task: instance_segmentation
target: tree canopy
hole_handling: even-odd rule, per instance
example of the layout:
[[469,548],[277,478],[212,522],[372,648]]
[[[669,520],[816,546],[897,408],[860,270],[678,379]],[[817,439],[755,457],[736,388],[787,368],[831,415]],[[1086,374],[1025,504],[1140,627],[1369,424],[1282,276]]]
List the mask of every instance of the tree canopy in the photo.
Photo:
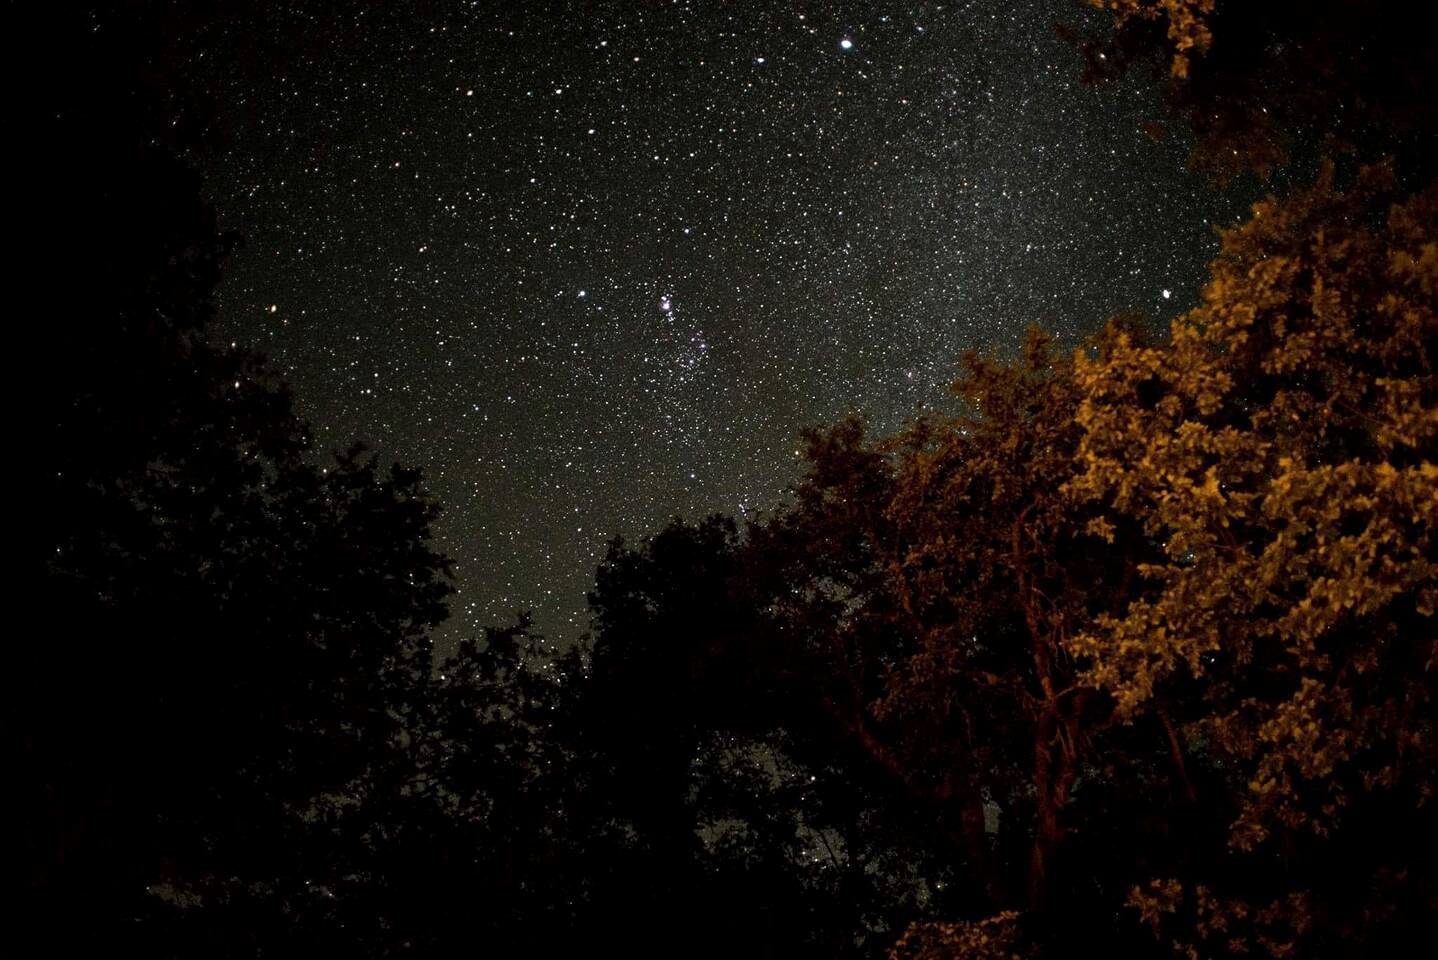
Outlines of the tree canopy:
[[[1438,118],[1435,114],[1434,78],[1438,76],[1438,40],[1414,18],[1412,5],[1390,0],[1086,0],[1110,15],[1113,29],[1079,38],[1089,80],[1108,80],[1140,65],[1149,65],[1160,80],[1174,122],[1194,137],[1193,162],[1221,182],[1246,171],[1266,175],[1301,151],[1353,154],[1369,162],[1386,155],[1401,155],[1417,177],[1438,174]],[[1148,130],[1161,136],[1169,118],[1153,118]]]
[[[1434,187],[1405,198],[1387,167],[1376,166],[1340,187],[1330,166],[1307,191],[1255,205],[1251,219],[1227,231],[1200,306],[1176,320],[1165,339],[1118,320],[1069,358],[1035,331],[1014,363],[969,356],[954,388],[960,409],[872,441],[855,418],[807,435],[808,474],[792,507],[751,525],[741,542],[719,521],[667,530],[637,553],[622,547],[600,571],[593,694],[613,683],[617,667],[658,696],[679,698],[659,732],[641,725],[621,738],[626,747],[678,736],[627,773],[648,807],[663,802],[691,830],[706,822],[704,730],[727,746],[781,743],[784,757],[821,774],[801,800],[805,822],[871,792],[882,804],[866,816],[863,842],[833,821],[821,834],[841,871],[858,859],[889,878],[888,922],[908,925],[895,956],[982,956],[1027,948],[1067,956],[1075,937],[1097,938],[1123,952],[1287,956],[1379,953],[1427,938],[1435,897],[1428,807],[1433,785],[1434,547],[1438,242]],[[755,799],[723,813],[741,821],[766,809]],[[655,790],[659,755],[677,780]],[[804,834],[797,819],[781,822],[789,841]]]

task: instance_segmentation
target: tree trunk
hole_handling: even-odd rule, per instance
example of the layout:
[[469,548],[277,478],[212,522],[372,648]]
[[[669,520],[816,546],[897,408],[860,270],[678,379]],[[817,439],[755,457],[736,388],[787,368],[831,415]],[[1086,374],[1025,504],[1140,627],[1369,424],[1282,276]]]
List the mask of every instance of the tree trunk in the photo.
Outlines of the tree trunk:
[[982,796],[977,790],[969,789],[962,794],[959,800],[960,823],[965,852],[970,862],[970,870],[980,879],[984,894],[991,908],[996,911],[1002,908],[1005,902],[1004,885],[990,855]]
[[1030,860],[1027,891],[1028,908],[1039,912],[1046,906],[1048,871],[1060,837],[1060,829],[1052,782],[1052,746],[1054,727],[1052,716],[1045,712],[1036,725],[1034,745],[1034,784],[1036,796],[1036,810],[1035,831]]
[[1076,742],[1078,721],[1074,715],[1060,715],[1050,702],[1051,708],[1043,713],[1037,723],[1034,748],[1034,781],[1036,796],[1036,817],[1034,841],[1030,863],[1028,890],[1028,905],[1031,910],[1042,910],[1047,904],[1049,884],[1056,855],[1066,833],[1061,817],[1077,772]]

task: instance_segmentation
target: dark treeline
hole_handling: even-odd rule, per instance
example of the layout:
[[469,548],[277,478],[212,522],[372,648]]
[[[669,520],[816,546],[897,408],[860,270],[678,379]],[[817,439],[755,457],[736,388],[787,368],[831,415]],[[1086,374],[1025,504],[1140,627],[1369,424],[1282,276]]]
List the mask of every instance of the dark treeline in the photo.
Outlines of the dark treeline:
[[[856,419],[805,433],[808,469],[791,505],[745,526],[725,517],[674,523],[637,544],[615,543],[595,575],[590,633],[557,656],[521,623],[488,631],[439,661],[429,636],[446,615],[447,564],[428,539],[437,510],[415,470],[380,464],[361,448],[324,457],[261,357],[212,341],[212,295],[231,244],[202,200],[195,160],[217,140],[204,108],[155,78],[169,36],[133,9],[52,14],[33,68],[57,79],[34,114],[28,209],[40,257],[21,282],[37,301],[34,439],[21,458],[34,525],[5,697],[23,854],[15,941],[52,955],[111,952],[153,957],[551,955],[899,957],[1408,955],[1435,939],[1433,675],[1437,669],[1438,208],[1425,114],[1405,108],[1383,138],[1357,131],[1312,183],[1226,232],[1201,305],[1161,337],[1118,319],[1070,357],[1035,330],[1015,362],[966,357],[950,413],[871,439]],[[1209,3],[1113,3],[1120,28],[1104,48],[1171,70],[1177,120],[1195,122],[1203,150],[1221,131],[1194,121],[1190,105],[1295,61],[1278,23],[1208,18]],[[1360,97],[1422,75],[1363,75]],[[1406,62],[1430,55],[1394,31]]]

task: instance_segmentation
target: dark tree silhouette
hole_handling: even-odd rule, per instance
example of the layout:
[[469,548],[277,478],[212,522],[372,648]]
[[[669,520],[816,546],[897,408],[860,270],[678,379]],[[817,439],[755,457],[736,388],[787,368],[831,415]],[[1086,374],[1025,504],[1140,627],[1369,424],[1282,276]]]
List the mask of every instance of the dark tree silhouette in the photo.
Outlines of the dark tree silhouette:
[[[1438,172],[1438,116],[1435,112],[1435,80],[1438,76],[1438,38],[1414,17],[1415,7],[1397,0],[1272,0],[1256,3],[1239,0],[1087,0],[1113,13],[1114,31],[1079,39],[1086,61],[1085,76],[1092,80],[1110,79],[1140,64],[1151,65],[1162,81],[1174,118],[1196,136],[1192,161],[1221,181],[1248,170],[1264,175],[1293,156],[1295,147],[1359,154],[1361,160],[1394,154],[1404,159],[1404,173],[1424,181]],[[1162,133],[1158,122],[1150,130]]]
[[24,462],[31,525],[24,569],[25,597],[45,619],[17,648],[5,685],[29,852],[24,915],[53,944],[131,945],[161,955],[254,955],[272,937],[291,942],[340,930],[342,888],[365,881],[359,858],[372,801],[407,760],[400,748],[430,673],[427,630],[445,616],[446,564],[428,542],[434,508],[414,471],[382,468],[358,447],[321,467],[284,386],[253,353],[211,342],[211,295],[233,238],[219,231],[184,151],[198,145],[181,120],[196,115],[150,96],[147,23],[60,9],[57,35],[72,41],[75,66],[33,121],[34,170],[26,203],[36,247],[50,256],[23,280],[46,313],[36,333],[35,435]]
[[783,559],[741,537],[731,520],[712,518],[693,525],[676,522],[639,545],[614,544],[599,572],[591,599],[595,630],[587,670],[575,680],[563,740],[574,745],[576,853],[584,886],[576,929],[603,942],[646,953],[662,953],[676,942],[705,957],[748,953],[827,956],[881,955],[910,916],[929,916],[954,872],[946,849],[926,834],[926,810],[837,728],[823,706],[825,675],[807,673],[809,657],[783,639],[769,603]]

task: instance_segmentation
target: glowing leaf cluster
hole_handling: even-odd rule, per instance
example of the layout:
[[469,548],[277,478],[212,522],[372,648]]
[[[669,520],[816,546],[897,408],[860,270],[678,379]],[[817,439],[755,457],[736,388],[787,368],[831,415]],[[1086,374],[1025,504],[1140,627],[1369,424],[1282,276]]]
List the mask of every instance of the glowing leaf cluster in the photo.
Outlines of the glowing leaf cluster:
[[934,922],[912,924],[890,951],[889,960],[1018,960],[1028,954],[1023,947],[1017,928],[1018,913],[1006,911],[979,921],[950,923]]
[[1188,76],[1191,55],[1202,53],[1208,49],[1213,39],[1209,24],[1215,8],[1215,0],[1087,0],[1091,6],[1111,11],[1117,27],[1121,28],[1133,21],[1163,21],[1166,25],[1166,34],[1171,47],[1170,72],[1174,77],[1183,78]]
[[[1081,470],[1068,489],[1109,512],[1093,529],[1129,518],[1162,548],[1162,560],[1141,566],[1141,587],[1121,615],[1099,615],[1068,644],[1126,720],[1162,706],[1178,685],[1198,683],[1205,707],[1187,726],[1189,742],[1202,743],[1239,782],[1229,841],[1235,850],[1250,850],[1280,835],[1327,836],[1342,824],[1344,809],[1360,791],[1395,790],[1415,805],[1431,798],[1436,751],[1431,721],[1438,654],[1438,569],[1433,532],[1438,516],[1438,375],[1438,188],[1391,207],[1393,176],[1382,166],[1362,169],[1348,191],[1337,190],[1329,167],[1313,188],[1286,201],[1257,203],[1250,221],[1227,231],[1201,306],[1174,322],[1169,343],[1147,346],[1118,333],[1099,356],[1078,359]],[[1135,902],[1147,916],[1160,908],[1152,890]]]

